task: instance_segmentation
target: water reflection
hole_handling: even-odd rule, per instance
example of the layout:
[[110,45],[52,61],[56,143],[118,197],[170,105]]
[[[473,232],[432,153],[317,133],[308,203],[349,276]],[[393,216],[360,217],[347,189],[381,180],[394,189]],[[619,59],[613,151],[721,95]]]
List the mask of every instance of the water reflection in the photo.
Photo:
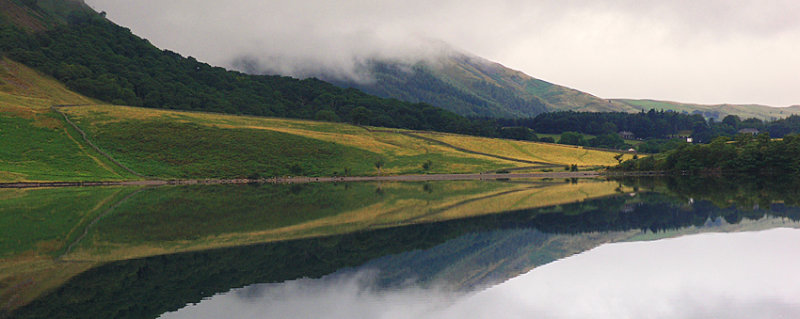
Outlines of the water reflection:
[[[736,182],[711,181],[722,185],[718,193],[708,191],[708,181],[658,180],[587,181],[521,180],[481,182],[379,183],[237,186],[225,185],[141,189],[115,188],[18,192],[4,195],[19,204],[0,207],[0,218],[12,217],[19,231],[0,233],[0,258],[0,319],[8,308],[13,318],[92,317],[117,318],[152,318],[221,293],[259,283],[275,283],[265,287],[300,278],[327,278],[343,285],[348,277],[359,282],[349,286],[360,295],[380,295],[370,303],[384,303],[392,291],[434,291],[444,305],[465,293],[485,289],[552,262],[611,242],[651,240],[711,231],[751,231],[785,226],[797,227],[800,211],[789,198],[794,193],[775,185],[761,189]],[[69,217],[77,222],[66,221],[44,235],[60,240],[48,242],[26,235],[43,229],[39,216]],[[40,207],[19,215],[13,207]],[[17,253],[18,248],[34,247],[34,252]],[[424,311],[445,307],[437,303]]]
[[364,270],[354,274],[328,276],[318,280],[304,279],[278,284],[256,285],[223,294],[176,312],[164,314],[162,318],[493,318],[500,316],[506,318],[674,318],[797,318],[800,314],[800,275],[795,274],[800,264],[800,229],[774,229],[758,232],[702,234],[654,241],[607,244],[591,250],[535,269],[528,273],[478,293],[462,294],[438,288],[414,286],[389,290],[376,288],[376,270]]

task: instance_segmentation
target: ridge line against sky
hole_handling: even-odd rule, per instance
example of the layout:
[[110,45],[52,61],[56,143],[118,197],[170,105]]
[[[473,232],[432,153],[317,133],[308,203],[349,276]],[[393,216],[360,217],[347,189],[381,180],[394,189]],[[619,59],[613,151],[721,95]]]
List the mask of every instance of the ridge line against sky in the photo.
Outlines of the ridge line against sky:
[[109,19],[148,39],[156,46],[192,56],[211,64],[231,68],[238,58],[255,58],[269,70],[285,75],[304,77],[324,72],[347,77],[358,77],[357,64],[374,57],[410,61],[440,53],[441,49],[428,47],[429,39],[441,40],[455,47],[541,79],[607,98],[654,99],[706,104],[758,104],[776,106],[800,105],[800,1],[711,0],[642,1],[626,0],[604,1],[508,0],[502,1],[448,0],[438,1],[406,0],[272,1],[244,0],[225,2],[205,0],[138,1],[116,0],[85,0],[94,9],[107,12]]

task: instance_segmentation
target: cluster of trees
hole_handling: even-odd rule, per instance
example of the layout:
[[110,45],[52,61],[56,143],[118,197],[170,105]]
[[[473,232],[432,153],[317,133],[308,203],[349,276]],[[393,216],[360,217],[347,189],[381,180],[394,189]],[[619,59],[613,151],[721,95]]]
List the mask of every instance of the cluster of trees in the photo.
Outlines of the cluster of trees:
[[[753,132],[766,133],[775,138],[780,138],[790,134],[800,134],[800,116],[796,115],[771,121],[764,121],[756,118],[742,119],[735,115],[729,115],[718,121],[713,118],[707,120],[698,114],[690,114],[667,111],[651,110],[647,112],[632,113],[612,112],[601,113],[597,112],[580,112],[568,111],[544,113],[533,118],[496,120],[500,126],[535,129],[537,133],[562,134],[559,143],[566,144],[622,149],[630,147],[617,135],[624,131],[631,132],[634,138],[645,141],[636,146],[637,151],[647,153],[659,153],[675,149],[686,143],[684,137],[692,137],[695,143],[708,143],[718,137],[735,138],[744,129],[754,129]],[[598,135],[593,139],[587,139],[584,135]]]
[[538,133],[558,134],[571,131],[583,134],[598,135],[628,131],[633,133],[636,138],[667,138],[675,135],[682,131],[703,132],[708,129],[707,121],[699,114],[690,115],[668,111],[661,111],[651,110],[647,112],[634,113],[612,112],[581,112],[567,111],[544,113],[533,118],[521,119],[507,119],[499,121],[502,125],[535,128]]
[[636,139],[667,139],[677,136],[692,136],[694,140],[707,143],[719,136],[735,137],[741,129],[755,129],[761,132],[768,132],[770,136],[779,138],[792,133],[800,133],[800,116],[794,115],[781,119],[770,121],[752,118],[742,120],[737,115],[729,115],[718,121],[712,118],[707,121],[701,114],[689,114],[670,111],[657,111],[652,109],[647,112],[632,113],[612,112],[601,113],[595,112],[580,112],[568,111],[544,113],[533,118],[519,119],[509,119],[497,120],[501,125],[534,128],[538,133],[559,134],[566,132],[575,132],[583,134],[599,135],[627,131],[632,133]]
[[624,162],[617,168],[622,170],[691,172],[769,174],[773,175],[784,174],[800,174],[800,135],[793,134],[787,135],[780,139],[771,139],[769,133],[762,133],[756,136],[749,134],[739,134],[732,140],[726,137],[715,138],[710,144],[685,144],[660,156],[652,156]]
[[631,148],[632,146],[626,143],[618,133],[607,133],[599,135],[593,138],[587,139],[581,134],[577,132],[568,131],[561,134],[558,143],[569,145],[586,146],[602,148],[623,149]]
[[490,136],[498,135],[497,123],[466,118],[430,105],[375,97],[354,89],[343,89],[316,79],[301,80],[278,76],[254,76],[210,66],[191,57],[185,58],[174,52],[163,51],[131,33],[128,29],[115,25],[97,13],[75,12],[67,20],[67,24],[59,25],[46,32],[27,32],[10,23],[0,23],[0,53],[52,76],[66,84],[69,88],[85,95],[115,104],[176,109],[349,122],[357,124],[425,130],[432,130]]

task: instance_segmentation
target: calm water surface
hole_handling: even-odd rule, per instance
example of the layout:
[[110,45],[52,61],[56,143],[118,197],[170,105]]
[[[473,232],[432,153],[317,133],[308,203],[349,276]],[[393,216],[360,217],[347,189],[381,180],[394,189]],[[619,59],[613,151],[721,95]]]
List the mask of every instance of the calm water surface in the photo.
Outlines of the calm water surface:
[[162,318],[479,318],[675,318],[800,318],[800,276],[795,274],[800,264],[800,230],[780,228],[758,232],[702,234],[654,241],[606,244],[592,250],[548,264],[484,290],[470,293],[450,291],[437,286],[423,287],[411,284],[406,287],[391,289],[382,288],[375,283],[381,269],[360,269],[354,272],[339,273],[318,279],[300,279],[277,284],[257,284],[218,295],[175,312],[164,314]]
[[282,185],[223,185],[182,187],[57,189],[0,192],[0,225],[17,225],[0,233],[0,318],[562,318],[800,318],[800,212],[800,183],[733,179],[642,179],[634,180],[538,180]]

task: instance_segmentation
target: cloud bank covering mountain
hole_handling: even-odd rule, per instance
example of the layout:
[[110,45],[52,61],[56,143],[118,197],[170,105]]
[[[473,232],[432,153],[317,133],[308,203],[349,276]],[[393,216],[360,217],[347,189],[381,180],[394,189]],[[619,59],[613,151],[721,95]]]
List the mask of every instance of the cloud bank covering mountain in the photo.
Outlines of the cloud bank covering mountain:
[[225,2],[202,0],[153,1],[89,0],[91,7],[108,12],[108,17],[150,40],[157,45],[219,65],[230,67],[243,57],[258,57],[265,70],[300,77],[326,72],[361,80],[356,68],[366,60],[373,58],[413,60],[441,53],[440,48],[427,46],[430,39],[439,39],[466,51],[548,81],[579,89],[603,97],[649,98],[701,103],[750,103],[780,106],[800,104],[800,91],[795,90],[800,78],[800,23],[800,2],[792,0],[760,1],[635,1],[621,0],[601,1],[453,1],[268,1],[242,0],[233,5]]

